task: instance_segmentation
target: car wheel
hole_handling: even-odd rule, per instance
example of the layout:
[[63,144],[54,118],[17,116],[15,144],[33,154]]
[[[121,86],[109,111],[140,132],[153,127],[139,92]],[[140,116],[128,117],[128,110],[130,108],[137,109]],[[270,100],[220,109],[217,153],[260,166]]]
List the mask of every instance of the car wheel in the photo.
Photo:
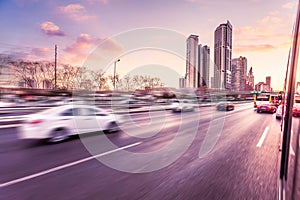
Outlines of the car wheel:
[[260,113],[260,110],[257,110],[257,113]]
[[108,126],[106,130],[103,132],[107,133],[111,133],[119,131],[119,128],[116,122],[111,122]]
[[55,130],[54,130],[51,135],[51,138],[48,139],[48,142],[51,143],[56,143],[67,140],[69,137],[67,130],[63,128],[59,128]]

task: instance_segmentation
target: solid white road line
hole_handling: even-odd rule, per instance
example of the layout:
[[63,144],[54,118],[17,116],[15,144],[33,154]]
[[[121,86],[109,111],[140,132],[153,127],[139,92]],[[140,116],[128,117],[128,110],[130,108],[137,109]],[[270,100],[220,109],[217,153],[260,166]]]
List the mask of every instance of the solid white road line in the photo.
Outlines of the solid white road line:
[[28,180],[41,176],[57,171],[63,169],[86,162],[95,158],[104,156],[121,150],[126,149],[131,147],[136,146],[142,143],[143,142],[139,142],[132,144],[118,148],[113,150],[96,155],[92,156],[82,159],[66,164],[62,165],[46,170],[40,172],[27,176],[10,181],[0,184],[0,188],[5,187],[12,185]]
[[[295,156],[295,150],[294,152],[291,142],[290,145],[290,154],[294,156]],[[291,130],[291,138],[293,138],[293,130]]]
[[259,141],[256,146],[260,148],[262,145],[265,139],[265,138],[267,135],[269,128],[268,126],[267,126],[264,131]]
[[293,149],[291,143],[290,146],[290,154],[294,156],[295,156],[295,153]]

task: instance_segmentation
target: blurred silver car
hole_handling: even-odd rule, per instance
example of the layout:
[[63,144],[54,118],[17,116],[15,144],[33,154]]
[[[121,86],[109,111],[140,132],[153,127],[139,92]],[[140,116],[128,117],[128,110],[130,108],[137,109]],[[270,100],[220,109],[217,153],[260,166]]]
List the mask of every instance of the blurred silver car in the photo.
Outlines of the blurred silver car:
[[229,102],[219,102],[216,107],[217,110],[222,111],[229,111],[234,110],[234,104]]
[[171,107],[173,112],[181,112],[190,111],[194,111],[195,104],[193,102],[186,100],[174,100],[172,103]]
[[120,119],[117,115],[113,115],[103,110],[93,106],[81,105],[65,105],[51,108],[36,114],[28,115],[28,118],[22,126],[20,136],[21,139],[45,139],[49,142],[53,143],[62,141],[68,138],[72,135],[85,133],[90,132],[102,131],[109,132],[115,132],[119,130],[118,124]]

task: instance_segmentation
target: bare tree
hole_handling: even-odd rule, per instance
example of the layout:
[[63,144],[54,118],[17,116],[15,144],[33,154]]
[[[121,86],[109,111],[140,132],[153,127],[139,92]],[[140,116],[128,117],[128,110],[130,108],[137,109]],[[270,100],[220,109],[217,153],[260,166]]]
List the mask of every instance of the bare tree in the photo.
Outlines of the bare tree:
[[76,67],[77,71],[75,78],[74,76],[75,80],[75,85],[76,89],[88,89],[92,88],[92,82],[89,78],[88,76],[89,74],[89,70],[85,67]]
[[55,64],[52,62],[43,62],[42,66],[41,64],[40,66],[40,70],[43,83],[43,88],[49,88],[53,89],[55,84],[55,79],[54,75],[55,71]]
[[65,89],[73,89],[75,86],[75,80],[79,69],[80,68],[65,64],[59,67],[58,68],[57,76],[58,88]]
[[20,61],[13,61],[10,63],[12,68],[12,70],[16,77],[18,81],[23,82],[25,87],[29,87],[32,88],[36,85],[34,85],[34,79],[32,78],[34,75],[35,74],[31,74],[35,72],[35,70],[33,70],[33,67],[32,62],[19,60]]
[[[101,70],[95,71],[90,70],[86,67],[81,67],[66,64],[58,66],[57,71],[57,87],[61,89],[85,89],[90,90],[92,89],[103,90],[107,89],[116,82],[116,89],[129,91],[135,89],[143,89],[146,87],[152,88],[164,86],[159,77],[152,77],[148,75],[137,75],[131,76],[128,74],[121,78],[119,74],[116,74],[115,80],[112,75],[106,76],[104,71]],[[10,61],[14,74],[17,80],[24,83],[25,87],[38,88],[53,88],[55,80],[54,73],[55,67],[53,62],[40,61],[36,62],[30,61],[16,60],[18,61]]]
[[128,91],[132,90],[133,84],[132,77],[131,79],[130,74],[126,74],[128,75],[125,75],[123,79],[123,83],[125,88],[124,89]]
[[93,85],[96,85],[96,89],[98,90],[102,90],[108,87],[107,84],[107,80],[109,79],[105,76],[105,72],[102,70],[99,70],[95,71],[90,71],[91,76],[93,83]]
[[109,75],[108,78],[110,81],[113,86],[114,84],[114,80],[116,83],[116,90],[118,88],[117,85],[118,87],[118,82],[120,82],[120,78],[119,74],[116,73],[115,79],[113,75]]
[[133,78],[133,82],[136,90],[137,89],[143,88],[143,77],[140,75],[134,75]]

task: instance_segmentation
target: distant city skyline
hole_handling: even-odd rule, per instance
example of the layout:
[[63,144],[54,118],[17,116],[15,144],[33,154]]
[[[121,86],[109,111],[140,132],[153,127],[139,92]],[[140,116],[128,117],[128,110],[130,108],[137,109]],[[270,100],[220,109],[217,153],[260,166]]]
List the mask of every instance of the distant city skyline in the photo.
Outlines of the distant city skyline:
[[[211,60],[210,55],[210,47],[206,45],[201,44],[199,40],[199,36],[197,35],[190,35],[187,39],[186,44],[187,42],[186,53],[186,67],[185,74],[184,79],[185,77],[185,84],[180,84],[180,87],[184,85],[186,87],[195,88],[204,87],[209,87],[210,75],[210,64]],[[182,80],[183,79],[178,80],[181,82]]]
[[[0,33],[0,53],[16,55],[24,59],[41,60],[52,60],[54,53],[54,45],[58,44],[58,59],[60,63],[67,63],[77,65],[82,64],[93,49],[104,40],[127,31],[139,28],[152,27],[173,30],[187,37],[191,34],[199,35],[200,42],[213,48],[213,33],[216,27],[222,22],[228,20],[234,25],[232,57],[236,58],[240,56],[247,57],[248,67],[253,67],[256,82],[263,81],[267,75],[272,77],[273,89],[279,90],[283,88],[284,77],[288,56],[288,51],[291,44],[291,35],[295,18],[297,0],[257,0],[241,1],[231,0],[227,1],[219,0],[208,1],[198,0],[185,0],[161,1],[155,0],[148,2],[135,0],[131,1],[119,0],[104,0],[59,1],[15,0],[0,2],[1,27],[5,27]],[[121,52],[122,48],[113,42],[109,48],[115,52]],[[117,66],[125,68],[130,63],[120,62]],[[183,59],[178,65],[185,66]],[[211,59],[214,53],[211,49]]]
[[263,91],[270,92],[274,91],[271,84],[271,76],[266,76],[265,79],[266,81],[265,82],[261,81],[256,84],[255,86],[255,90],[258,91]]

